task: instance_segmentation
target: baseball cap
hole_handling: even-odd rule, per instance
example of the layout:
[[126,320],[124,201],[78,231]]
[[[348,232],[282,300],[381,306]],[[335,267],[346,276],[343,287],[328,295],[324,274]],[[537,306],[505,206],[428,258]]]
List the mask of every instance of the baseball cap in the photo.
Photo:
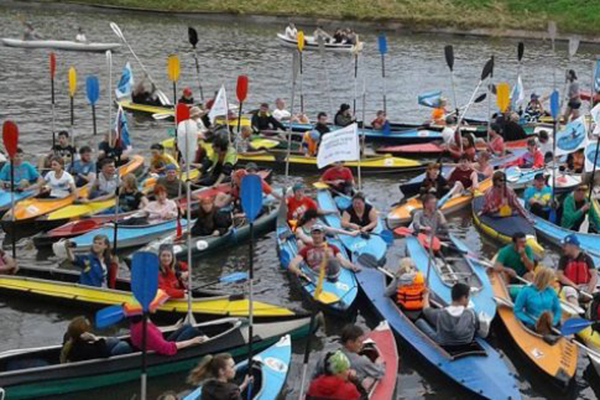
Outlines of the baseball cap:
[[246,171],[251,171],[249,170],[258,171],[258,167],[256,163],[252,162],[248,162],[245,167]]
[[540,172],[541,173],[537,173],[534,178],[536,180],[545,180],[545,178],[544,173]]
[[173,164],[169,164],[165,167],[166,171],[176,171],[177,169],[175,165]]
[[305,188],[305,185],[302,183],[295,183],[292,188],[293,192],[296,192]]
[[311,233],[316,231],[323,232],[324,230],[324,226],[318,223],[314,225],[311,230]]
[[569,244],[571,245],[580,246],[580,244],[579,240],[576,235],[572,234],[569,234],[571,235],[566,236],[562,243],[565,245]]

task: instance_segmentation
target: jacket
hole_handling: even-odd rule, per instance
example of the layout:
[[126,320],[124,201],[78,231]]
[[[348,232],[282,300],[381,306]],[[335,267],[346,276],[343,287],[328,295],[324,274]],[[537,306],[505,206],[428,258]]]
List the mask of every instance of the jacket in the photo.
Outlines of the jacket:
[[529,326],[535,326],[536,322],[540,315],[546,311],[552,312],[553,316],[553,325],[557,326],[561,319],[561,310],[559,298],[555,291],[552,287],[548,287],[544,290],[540,292],[535,286],[531,285],[522,288],[518,295],[514,305],[514,311],[516,316],[524,323]]
[[182,283],[180,279],[180,273],[184,271],[188,271],[188,265],[184,262],[176,262],[175,268],[170,268],[165,272],[161,269],[159,270],[158,281],[158,287],[166,293],[172,298],[183,298],[185,295],[185,287]]
[[360,393],[354,384],[351,383],[335,376],[322,375],[311,382],[307,395],[307,399],[348,400],[358,400],[360,397]]

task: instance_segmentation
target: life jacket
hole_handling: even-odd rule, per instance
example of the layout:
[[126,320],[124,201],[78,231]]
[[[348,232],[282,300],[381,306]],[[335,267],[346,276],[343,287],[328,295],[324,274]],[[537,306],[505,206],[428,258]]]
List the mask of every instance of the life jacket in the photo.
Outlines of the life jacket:
[[397,291],[397,303],[405,310],[414,311],[423,309],[424,301],[425,283],[423,273],[419,272],[415,276],[411,285],[399,285]]
[[585,284],[589,282],[591,278],[588,268],[588,265],[585,261],[584,257],[579,256],[577,259],[571,260],[568,262],[566,267],[564,271],[565,276],[576,284]]
[[303,135],[303,139],[304,143],[307,147],[308,152],[310,156],[314,156],[317,154],[318,144],[319,143],[314,140],[313,140],[310,134],[310,131],[308,131]]

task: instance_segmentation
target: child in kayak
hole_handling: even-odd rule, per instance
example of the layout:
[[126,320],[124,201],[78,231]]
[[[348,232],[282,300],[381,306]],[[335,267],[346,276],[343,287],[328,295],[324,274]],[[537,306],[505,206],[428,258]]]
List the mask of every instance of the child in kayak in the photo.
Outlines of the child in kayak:
[[173,246],[169,244],[161,244],[158,252],[159,262],[159,269],[158,288],[162,290],[172,298],[184,298],[187,289],[186,284],[189,272],[187,263],[177,260],[174,254]]
[[235,378],[236,372],[236,368],[235,363],[231,355],[227,353],[223,353],[215,356],[208,355],[203,358],[196,368],[192,370],[187,380],[189,384],[196,386],[202,384],[202,391],[201,400],[215,400],[219,399],[236,400],[242,400],[241,394],[253,380],[250,376],[246,375],[244,380],[240,386],[231,381]]
[[341,399],[348,400],[357,400],[362,396],[355,385],[348,380],[351,373],[351,365],[346,355],[340,350],[335,352],[327,354],[324,361],[324,373],[312,381],[308,390],[306,400],[321,399],[328,399],[337,400]]

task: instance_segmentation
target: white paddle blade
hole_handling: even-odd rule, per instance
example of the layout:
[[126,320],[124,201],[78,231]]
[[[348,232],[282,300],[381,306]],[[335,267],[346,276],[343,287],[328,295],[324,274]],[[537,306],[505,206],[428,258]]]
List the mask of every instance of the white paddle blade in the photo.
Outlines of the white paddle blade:
[[554,41],[556,37],[557,31],[556,21],[549,21],[548,26],[548,33],[550,37],[551,40]]
[[183,121],[178,124],[177,133],[177,144],[179,148],[186,163],[193,162],[197,150],[198,144],[198,127],[195,121],[190,119],[186,119],[188,120]]
[[122,40],[124,40],[124,38],[123,34],[121,30],[117,24],[113,22],[110,22],[110,26],[114,33]]
[[580,41],[579,37],[574,36],[576,37],[571,37],[569,40],[569,57],[573,57],[576,53],[578,49],[580,42]]

